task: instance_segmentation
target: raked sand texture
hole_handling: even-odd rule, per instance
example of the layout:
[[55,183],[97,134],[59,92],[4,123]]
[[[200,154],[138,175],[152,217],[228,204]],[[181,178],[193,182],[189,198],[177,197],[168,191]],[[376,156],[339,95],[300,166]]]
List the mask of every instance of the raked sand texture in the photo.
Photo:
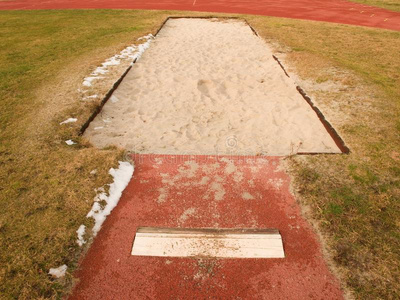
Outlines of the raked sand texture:
[[309,152],[340,153],[340,151],[314,112],[297,91],[294,82],[286,76],[273,57],[270,47],[261,39],[255,35],[245,23],[236,20],[220,21],[209,19],[171,19],[164,26],[148,49],[127,75],[101,112],[90,125],[84,135],[97,147],[116,145],[137,153],[176,154],[288,155],[298,152]]

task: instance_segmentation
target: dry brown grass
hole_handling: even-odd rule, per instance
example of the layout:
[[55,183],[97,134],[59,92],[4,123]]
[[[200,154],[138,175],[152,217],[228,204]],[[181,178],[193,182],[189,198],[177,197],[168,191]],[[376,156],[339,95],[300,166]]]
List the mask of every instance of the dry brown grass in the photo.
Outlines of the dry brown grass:
[[[135,41],[137,37],[154,31],[168,15],[201,15],[196,13],[178,13],[146,11],[33,11],[29,12],[0,12],[0,31],[3,45],[0,49],[0,97],[2,106],[0,124],[0,244],[0,294],[5,298],[53,298],[61,296],[72,280],[69,272],[64,280],[53,280],[47,273],[50,267],[68,264],[70,273],[76,266],[77,260],[82,251],[76,244],[76,231],[80,224],[91,225],[85,217],[92,204],[95,189],[110,181],[108,171],[123,154],[119,149],[95,149],[77,136],[78,129],[93,110],[93,104],[82,104],[78,90],[83,78],[101,62]],[[281,44],[280,50],[286,54],[286,63],[298,71],[304,88],[317,99],[318,105],[342,135],[352,151],[351,155],[296,157],[290,161],[300,199],[311,207],[313,219],[319,220],[334,259],[342,271],[343,277],[359,299],[371,298],[397,298],[399,291],[399,250],[400,150],[399,89],[400,59],[397,55],[400,34],[395,32],[321,23],[263,17],[245,16],[264,38]],[[80,122],[62,126],[58,123],[71,116],[78,118]],[[71,138],[78,141],[78,145],[70,147],[63,142]],[[89,175],[92,169],[97,169],[97,175]]]
[[292,158],[289,163],[298,199],[304,204],[311,207],[310,216],[317,221],[327,242],[330,256],[341,271],[342,277],[358,299],[396,299],[400,297],[400,150],[400,58],[396,53],[400,47],[400,33],[397,32],[323,23],[296,21],[266,20],[256,17],[249,17],[250,23],[267,39],[278,42],[286,47],[277,47],[289,68],[289,73],[296,72],[299,76],[298,81],[312,97],[328,119],[339,132],[352,151],[350,155],[321,155]]
[[[91,221],[85,217],[92,206],[96,188],[110,182],[109,168],[115,166],[123,154],[122,150],[112,148],[101,150],[92,147],[77,135],[80,127],[88,118],[96,104],[80,101],[81,95],[78,89],[82,87],[83,78],[108,57],[112,56],[144,35],[155,31],[168,15],[164,12],[70,11],[1,12],[0,33],[3,37],[0,58],[1,94],[0,193],[1,204],[0,217],[0,298],[34,299],[59,297],[71,283],[71,275],[81,251],[76,242],[76,231],[80,224],[91,225]],[[49,269],[64,264],[68,264],[68,273],[65,279],[55,281],[47,274]],[[78,122],[60,126],[59,123],[69,117],[78,117]],[[78,145],[68,146],[64,143],[68,138],[77,141]],[[110,87],[120,74],[106,80]],[[99,92],[105,94],[104,85]],[[97,174],[89,175],[96,168]]]

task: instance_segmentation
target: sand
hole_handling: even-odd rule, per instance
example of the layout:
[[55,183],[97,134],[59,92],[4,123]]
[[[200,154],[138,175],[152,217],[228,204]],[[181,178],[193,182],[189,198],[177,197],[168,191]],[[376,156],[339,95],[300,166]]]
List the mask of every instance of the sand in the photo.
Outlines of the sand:
[[212,19],[173,19],[168,21],[147,50],[127,75],[101,112],[90,125],[84,135],[97,147],[115,145],[137,153],[176,154],[288,155],[303,152],[341,153],[314,112],[297,91],[294,81],[287,77],[272,56],[272,51],[266,42],[256,36],[246,24],[238,20],[220,21]]

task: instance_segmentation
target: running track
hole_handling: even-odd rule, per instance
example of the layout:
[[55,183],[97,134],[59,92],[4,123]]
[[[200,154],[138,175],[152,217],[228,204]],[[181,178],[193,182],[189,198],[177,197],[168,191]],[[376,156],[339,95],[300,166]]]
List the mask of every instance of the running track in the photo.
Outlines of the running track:
[[343,0],[117,0],[113,1],[109,0],[17,0],[13,1],[0,1],[0,10],[21,10],[44,9],[94,9],[98,8],[111,9],[139,9],[172,10],[232,13],[250,14],[281,17],[331,22],[388,29],[400,31],[400,13],[379,8],[350,2]]
[[[117,299],[121,300],[144,299],[318,299],[340,300],[344,298],[338,281],[330,272],[323,258],[318,240],[310,225],[303,217],[299,206],[289,190],[290,178],[281,167],[281,157],[240,157],[145,155],[134,155],[135,171],[132,179],[124,192],[118,205],[107,219],[83,260],[77,273],[78,282],[69,300],[98,299]],[[181,228],[278,228],[284,241],[285,259],[204,259],[173,257],[147,257],[130,255],[135,233],[138,226]]]

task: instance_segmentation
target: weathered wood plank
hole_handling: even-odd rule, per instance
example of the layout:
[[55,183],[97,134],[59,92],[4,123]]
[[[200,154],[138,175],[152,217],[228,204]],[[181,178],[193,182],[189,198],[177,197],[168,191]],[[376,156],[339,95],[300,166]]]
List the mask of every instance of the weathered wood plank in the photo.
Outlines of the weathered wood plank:
[[274,229],[193,229],[171,228],[155,228],[143,227],[138,229],[135,238],[131,254],[137,256],[154,256],[177,257],[211,257],[230,258],[284,258],[284,253],[282,240],[278,230]]

